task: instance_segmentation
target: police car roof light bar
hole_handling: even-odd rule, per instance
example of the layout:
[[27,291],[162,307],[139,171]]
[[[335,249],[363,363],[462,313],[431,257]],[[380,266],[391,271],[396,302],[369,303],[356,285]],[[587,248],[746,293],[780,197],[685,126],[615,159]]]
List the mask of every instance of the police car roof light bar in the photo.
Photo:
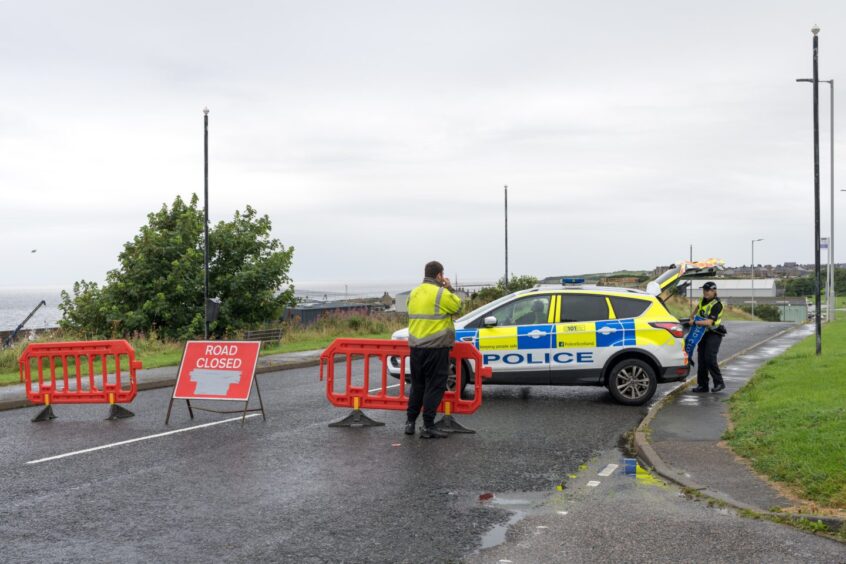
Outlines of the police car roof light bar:
[[569,278],[562,278],[561,280],[561,284],[563,285],[574,284],[582,284],[586,281],[585,280],[584,278],[571,278],[567,277]]

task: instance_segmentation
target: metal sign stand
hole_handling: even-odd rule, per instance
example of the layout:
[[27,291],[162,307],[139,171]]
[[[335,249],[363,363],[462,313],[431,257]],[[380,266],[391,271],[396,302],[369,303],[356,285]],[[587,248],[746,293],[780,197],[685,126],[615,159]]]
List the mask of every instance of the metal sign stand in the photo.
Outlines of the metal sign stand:
[[[263,420],[266,421],[266,417],[257,377],[254,374],[253,381],[257,394],[260,408],[248,408],[250,397],[245,401],[243,409],[231,410],[218,410],[204,407],[192,406],[189,399],[185,399],[190,418],[194,419],[194,410],[223,414],[238,413],[242,414],[241,424],[243,425],[248,412],[261,412]],[[174,383],[174,389],[169,404],[166,417],[165,425],[168,425],[174,399],[173,395],[177,386]],[[213,398],[203,399],[207,401],[227,401],[225,400],[214,400]]]

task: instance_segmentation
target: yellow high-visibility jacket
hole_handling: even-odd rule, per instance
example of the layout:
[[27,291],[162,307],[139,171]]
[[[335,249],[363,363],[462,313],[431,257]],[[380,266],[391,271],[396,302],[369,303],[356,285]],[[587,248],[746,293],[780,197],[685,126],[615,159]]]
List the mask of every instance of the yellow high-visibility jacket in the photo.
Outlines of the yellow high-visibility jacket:
[[409,320],[409,347],[432,348],[452,347],[455,340],[455,331],[451,316],[459,311],[461,304],[460,298],[430,278],[424,278],[423,283],[410,292],[407,302],[407,308]]
[[[704,298],[700,299],[697,310],[699,316],[705,318],[709,318],[712,309],[718,302],[722,306],[721,302],[716,297],[706,304]],[[713,325],[707,328],[711,331],[719,332],[718,328],[721,326],[724,307],[721,307],[716,320],[713,320]]]

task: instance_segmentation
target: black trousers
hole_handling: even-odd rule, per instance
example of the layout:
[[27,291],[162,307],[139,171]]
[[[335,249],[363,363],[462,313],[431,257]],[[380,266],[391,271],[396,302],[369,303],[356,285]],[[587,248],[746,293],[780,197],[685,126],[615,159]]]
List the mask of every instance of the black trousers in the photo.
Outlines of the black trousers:
[[711,331],[707,331],[698,345],[698,360],[697,383],[700,388],[709,388],[709,372],[715,386],[719,384],[723,384],[723,379],[717,358],[722,339],[722,336]]
[[447,386],[447,381],[449,373],[449,348],[410,348],[410,364],[412,388],[408,403],[407,416],[409,421],[416,421],[422,407],[424,426],[428,427],[434,425],[436,411],[442,399]]

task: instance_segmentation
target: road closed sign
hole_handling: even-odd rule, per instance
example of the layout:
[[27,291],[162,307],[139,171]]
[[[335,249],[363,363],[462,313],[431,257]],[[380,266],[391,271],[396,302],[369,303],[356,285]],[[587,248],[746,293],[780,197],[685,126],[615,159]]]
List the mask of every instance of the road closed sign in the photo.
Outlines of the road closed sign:
[[172,399],[206,399],[242,401],[246,402],[249,398],[254,377],[261,343],[256,341],[188,341],[186,345],[173,394]]

